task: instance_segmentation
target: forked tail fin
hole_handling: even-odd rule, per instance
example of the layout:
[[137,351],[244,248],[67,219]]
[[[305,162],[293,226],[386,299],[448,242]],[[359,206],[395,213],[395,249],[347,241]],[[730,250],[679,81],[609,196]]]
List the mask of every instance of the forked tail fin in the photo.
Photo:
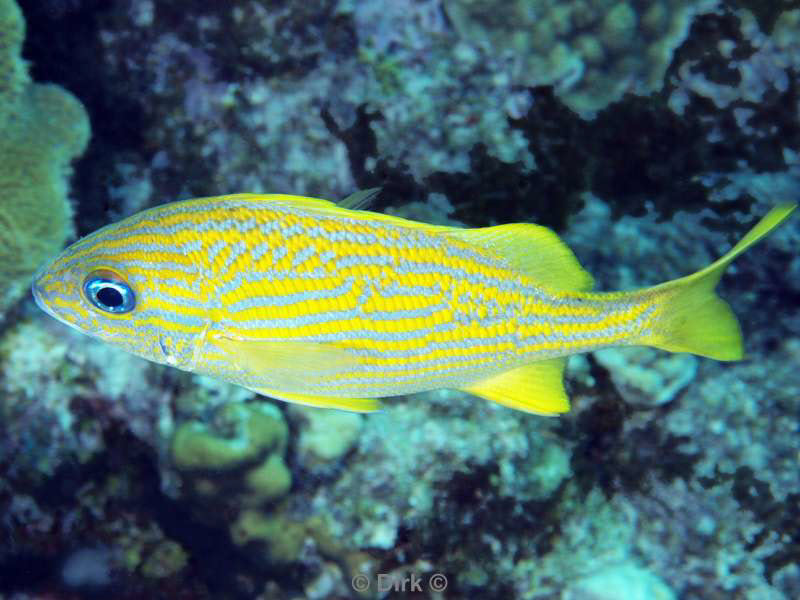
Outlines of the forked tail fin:
[[672,352],[688,352],[724,361],[737,360],[743,358],[743,346],[740,326],[728,303],[717,296],[714,290],[722,274],[731,261],[782,223],[796,208],[797,204],[782,204],[775,207],[756,224],[730,251],[707,267],[693,274],[644,290],[645,293],[663,294],[657,322],[653,330],[642,342]]

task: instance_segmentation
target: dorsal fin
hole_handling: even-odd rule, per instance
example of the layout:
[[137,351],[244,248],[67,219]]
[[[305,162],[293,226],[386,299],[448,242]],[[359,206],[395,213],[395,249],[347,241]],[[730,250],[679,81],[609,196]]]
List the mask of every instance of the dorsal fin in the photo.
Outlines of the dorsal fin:
[[556,290],[586,291],[592,288],[593,280],[590,274],[584,270],[571,250],[555,233],[546,227],[524,223],[516,223],[477,229],[452,229],[447,231],[447,235],[486,249],[503,258],[514,268],[524,273],[535,282]]

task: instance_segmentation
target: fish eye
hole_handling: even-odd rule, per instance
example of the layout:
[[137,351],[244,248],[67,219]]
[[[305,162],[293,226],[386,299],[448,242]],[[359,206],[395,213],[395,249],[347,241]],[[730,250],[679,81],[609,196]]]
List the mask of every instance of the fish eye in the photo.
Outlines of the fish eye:
[[135,293],[123,278],[114,272],[106,270],[98,270],[89,274],[84,281],[83,289],[86,299],[95,307],[104,312],[115,314],[122,314],[132,311],[136,304]]

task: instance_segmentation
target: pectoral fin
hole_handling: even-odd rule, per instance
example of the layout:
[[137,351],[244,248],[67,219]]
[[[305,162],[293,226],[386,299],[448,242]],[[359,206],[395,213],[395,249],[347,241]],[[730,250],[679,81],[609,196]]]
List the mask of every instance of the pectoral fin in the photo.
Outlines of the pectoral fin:
[[213,344],[226,353],[231,361],[248,374],[268,376],[296,381],[301,384],[308,381],[310,376],[318,378],[322,375],[330,376],[355,371],[359,363],[359,356],[331,343],[296,341],[274,341],[239,339],[223,336],[213,339]]
[[214,345],[225,353],[233,364],[244,373],[268,382],[265,387],[250,387],[256,392],[270,397],[301,404],[319,407],[334,408],[359,412],[369,412],[379,409],[378,400],[373,398],[345,398],[310,395],[294,391],[307,389],[308,381],[319,381],[327,377],[334,379],[338,375],[350,373],[358,368],[359,356],[330,343],[307,342],[250,340],[220,336],[213,340]]
[[508,371],[464,388],[468,392],[494,402],[515,409],[543,415],[552,415],[569,411],[570,406],[563,384],[563,373],[566,362],[566,358],[558,358],[534,363]]

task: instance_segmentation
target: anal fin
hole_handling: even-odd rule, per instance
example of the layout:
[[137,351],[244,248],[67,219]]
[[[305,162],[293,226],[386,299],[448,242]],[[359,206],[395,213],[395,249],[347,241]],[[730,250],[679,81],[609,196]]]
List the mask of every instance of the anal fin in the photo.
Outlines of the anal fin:
[[279,391],[252,388],[255,392],[268,397],[303,405],[322,408],[332,408],[354,412],[373,412],[380,409],[380,404],[377,398],[345,398],[321,396],[314,396],[288,393]]
[[551,415],[567,412],[570,406],[563,383],[563,373],[567,358],[557,358],[533,363],[513,369],[463,388],[466,391],[480,397],[517,410],[544,415]]

